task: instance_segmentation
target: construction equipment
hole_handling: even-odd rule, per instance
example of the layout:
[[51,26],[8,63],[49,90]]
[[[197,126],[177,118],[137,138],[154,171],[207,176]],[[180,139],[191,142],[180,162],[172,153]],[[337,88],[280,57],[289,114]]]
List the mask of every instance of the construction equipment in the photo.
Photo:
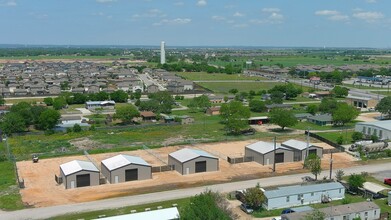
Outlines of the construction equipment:
[[368,153],[371,152],[378,152],[383,150],[388,147],[388,142],[380,142],[376,143],[370,144],[364,146],[363,150]]
[[39,160],[39,159],[38,155],[34,154],[33,153],[32,158],[33,163],[37,163]]

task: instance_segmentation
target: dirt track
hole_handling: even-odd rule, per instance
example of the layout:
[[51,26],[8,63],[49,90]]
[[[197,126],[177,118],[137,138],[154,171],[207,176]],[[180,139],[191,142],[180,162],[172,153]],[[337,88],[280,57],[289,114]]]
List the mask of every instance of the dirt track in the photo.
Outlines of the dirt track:
[[[209,184],[265,177],[274,175],[272,172],[272,166],[263,166],[255,162],[251,162],[238,164],[230,164],[224,159],[219,159],[219,164],[220,170],[216,172],[193,174],[185,177],[174,171],[170,171],[161,173],[153,173],[153,179],[116,184],[105,184],[100,186],[71,189],[65,190],[64,185],[57,185],[54,179],[54,175],[59,173],[59,165],[66,162],[76,159],[83,160],[89,160],[84,156],[73,156],[60,158],[44,159],[35,164],[30,161],[22,161],[17,163],[19,173],[20,177],[24,179],[26,188],[21,190],[22,200],[28,205],[40,207],[82,202],[124,195],[140,194],[145,193],[186,187],[207,185]],[[255,140],[248,141],[195,145],[191,147],[207,150],[212,154],[231,155],[237,155],[244,151],[244,147]],[[159,166],[164,164],[160,160],[143,150],[92,155],[91,156],[98,164],[104,159],[122,153],[139,156],[154,166]],[[340,168],[354,166],[354,158],[346,153],[334,153],[333,158],[334,168]],[[276,169],[279,174],[283,173],[304,172],[301,162],[293,162],[291,163],[277,164]],[[184,147],[182,146],[175,146],[156,149],[153,150],[154,154],[158,155],[162,160],[167,162],[168,154]],[[324,155],[322,159],[322,167],[328,170],[330,158],[329,155]]]

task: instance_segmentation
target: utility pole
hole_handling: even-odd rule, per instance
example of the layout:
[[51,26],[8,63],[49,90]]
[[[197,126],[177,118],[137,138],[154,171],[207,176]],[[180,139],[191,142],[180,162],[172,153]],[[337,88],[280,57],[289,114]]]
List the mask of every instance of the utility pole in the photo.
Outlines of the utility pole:
[[333,158],[333,152],[331,151],[330,166],[330,174],[329,179],[332,179],[332,172]]
[[273,173],[275,173],[276,169],[276,137],[274,137],[273,140],[274,147],[273,156]]

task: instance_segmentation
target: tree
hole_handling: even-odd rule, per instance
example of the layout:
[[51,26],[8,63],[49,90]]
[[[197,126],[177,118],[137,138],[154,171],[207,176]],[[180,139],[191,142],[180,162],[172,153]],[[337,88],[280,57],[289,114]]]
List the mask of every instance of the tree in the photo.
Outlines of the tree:
[[387,97],[382,98],[378,104],[376,105],[375,109],[383,114],[387,115],[388,118],[391,118],[391,96],[387,96]]
[[266,106],[264,102],[259,100],[251,100],[249,103],[250,110],[254,112],[262,112],[266,110]]
[[74,93],[73,96],[73,100],[72,104],[84,104],[87,100],[87,96],[83,94],[79,93]]
[[314,209],[313,211],[305,215],[304,220],[322,220],[326,219],[326,214],[322,212],[318,209]]
[[134,117],[136,117],[140,115],[138,111],[134,106],[129,104],[129,105],[120,106],[116,108],[116,113],[114,114],[114,118],[121,119],[123,123],[130,123]]
[[28,126],[32,124],[33,122],[33,115],[31,111],[31,104],[26,102],[19,102],[11,107],[10,112],[18,114],[23,118],[25,122],[25,126]]
[[284,93],[280,91],[272,91],[270,94],[271,101],[272,103],[281,104],[283,103],[284,95]]
[[298,122],[292,111],[287,110],[279,108],[275,108],[273,109],[272,109],[269,115],[271,123],[280,126],[282,130],[284,130],[286,126],[287,127],[296,125]]
[[338,104],[337,100],[330,98],[323,98],[319,106],[319,111],[321,111],[323,113],[327,113],[332,114],[335,109],[336,109]]
[[122,103],[126,103],[128,99],[128,95],[125,91],[121,90],[118,90],[110,94],[111,99],[115,101],[115,102]]
[[3,96],[0,96],[0,105],[4,105],[5,104],[5,100]]
[[353,132],[352,136],[352,140],[355,142],[363,139],[363,133],[359,132]]
[[77,133],[82,131],[82,129],[80,125],[76,123],[77,124],[74,124],[72,131],[73,129],[73,132]]
[[349,189],[356,192],[358,191],[358,188],[363,187],[364,182],[366,181],[365,177],[361,174],[351,174],[348,179]]
[[287,99],[288,100],[296,97],[303,92],[301,88],[297,88],[296,86],[291,83],[287,83],[289,84],[281,85],[277,85],[273,87],[273,88],[269,90],[269,93],[274,94],[272,93],[278,91],[285,95],[285,99]]
[[309,104],[307,107],[306,112],[311,114],[314,115],[318,112],[318,106],[314,104]]
[[201,95],[203,96],[196,97],[195,96],[189,104],[188,107],[198,109],[202,111],[204,111],[208,108],[211,107],[211,103],[209,99],[206,95]]
[[61,116],[61,114],[57,111],[53,109],[47,109],[41,113],[39,117],[39,120],[38,127],[45,130],[49,130],[53,129],[58,122]]
[[332,118],[335,124],[338,125],[342,125],[342,127],[346,123],[350,122],[357,118],[358,114],[359,116],[359,112],[355,107],[351,106],[350,106],[346,103],[338,103],[337,108],[333,111],[332,116]]
[[304,167],[310,170],[310,172],[314,175],[316,180],[317,180],[318,175],[320,174],[322,170],[321,165],[321,160],[317,154],[311,154],[307,156],[304,163]]
[[159,106],[158,113],[164,113],[168,114],[171,113],[172,107],[175,103],[175,101],[174,99],[169,92],[165,91],[159,91],[159,92],[151,94],[149,94],[149,98],[158,102]]
[[225,128],[228,133],[239,134],[241,130],[242,130],[248,127],[248,118],[251,116],[249,108],[245,106],[240,102],[236,101],[231,101],[233,102],[222,104],[220,111],[220,117],[222,118],[222,122],[225,124]]
[[9,112],[11,113],[6,114],[2,119],[1,127],[4,133],[8,135],[13,134],[11,133],[21,132],[25,131],[26,127],[26,125],[25,121],[22,116],[17,113]]
[[263,191],[261,190],[259,186],[257,186],[255,187],[246,189],[244,192],[244,197],[247,204],[254,208],[258,208],[261,207],[262,203],[264,202],[265,198]]
[[335,86],[332,90],[331,92],[337,97],[341,98],[344,97],[348,96],[349,90],[348,88],[339,86]]
[[96,94],[96,99],[100,101],[108,100],[109,98],[109,94],[107,92],[101,91],[97,93]]
[[341,181],[345,173],[344,172],[344,171],[339,169],[339,170],[336,171],[336,175],[335,175],[337,180],[340,181]]
[[53,102],[53,107],[55,110],[59,110],[63,108],[67,105],[67,103],[64,97],[58,96],[60,97],[55,98]]
[[237,88],[236,90],[234,87],[234,89],[230,89],[229,92],[230,93],[234,95],[239,92]]
[[159,102],[155,100],[150,100],[146,101],[140,102],[138,106],[140,111],[147,111],[158,112],[160,107],[159,104]]
[[43,102],[48,106],[52,106],[53,104],[53,98],[51,97],[48,97],[44,98]]

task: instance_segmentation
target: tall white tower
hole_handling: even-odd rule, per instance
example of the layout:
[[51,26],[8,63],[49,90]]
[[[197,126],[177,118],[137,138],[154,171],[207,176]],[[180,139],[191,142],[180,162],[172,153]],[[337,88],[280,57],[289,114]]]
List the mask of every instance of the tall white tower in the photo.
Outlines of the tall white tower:
[[163,40],[161,43],[161,58],[160,62],[161,64],[165,64],[166,63],[165,54],[165,43]]

